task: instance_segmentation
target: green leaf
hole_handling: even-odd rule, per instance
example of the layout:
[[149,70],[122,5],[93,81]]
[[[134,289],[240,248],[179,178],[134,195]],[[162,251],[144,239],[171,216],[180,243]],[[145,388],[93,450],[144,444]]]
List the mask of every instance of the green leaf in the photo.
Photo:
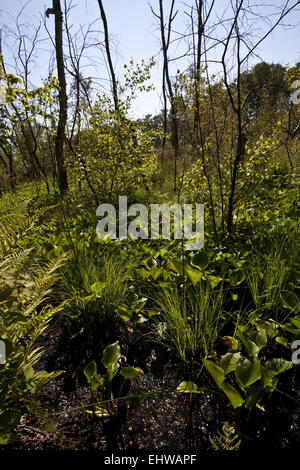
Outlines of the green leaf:
[[210,284],[212,289],[213,289],[218,285],[221,280],[221,278],[213,275],[207,275],[207,280],[208,280]]
[[94,360],[88,364],[84,369],[84,374],[88,381],[89,383],[91,379],[94,378],[97,373],[97,365]]
[[197,386],[194,382],[188,381],[182,381],[176,389],[177,393],[199,393],[198,390]]
[[95,294],[100,294],[105,287],[106,287],[106,283],[104,282],[96,282],[90,286],[90,291],[94,293]]
[[223,337],[225,341],[224,342],[231,350],[236,351],[239,347],[239,341],[235,338],[231,336],[225,336]]
[[104,383],[104,378],[99,376],[100,377],[95,377],[90,380],[90,386],[93,393],[98,387],[103,385]]
[[200,281],[202,277],[202,273],[199,271],[195,269],[190,268],[192,267],[187,266],[186,269],[187,276],[188,276],[194,286]]
[[204,359],[203,361],[204,365],[209,373],[212,377],[213,379],[219,387],[223,383],[225,379],[225,375],[223,369],[217,365],[213,362],[209,360]]
[[284,347],[289,348],[289,343],[287,339],[281,336],[277,336],[279,337],[276,337],[275,341],[279,344],[283,345]]
[[202,269],[203,269],[207,266],[209,262],[209,258],[207,254],[203,251],[199,251],[201,252],[196,253],[191,259],[192,264],[201,268]]
[[123,367],[120,371],[120,373],[124,378],[126,380],[142,375],[144,375],[144,374],[143,370],[139,367],[125,366],[127,367]]
[[300,316],[295,316],[297,317],[290,318],[290,322],[298,329],[300,329]]
[[0,291],[0,303],[7,301],[10,297],[12,293],[14,290],[13,288],[5,284],[1,286]]
[[256,323],[256,326],[259,331],[261,331],[265,330],[267,335],[272,338],[274,338],[278,333],[278,324],[273,320],[267,320],[265,321],[260,321]]
[[230,272],[229,277],[230,284],[233,286],[237,286],[242,283],[245,279],[245,273],[242,269],[238,268]]
[[243,362],[236,366],[236,376],[240,384],[244,387],[248,387],[254,383],[261,378],[261,366],[260,362],[258,358],[252,358],[251,360],[247,359],[244,359]]
[[18,411],[14,411],[8,410],[0,414],[0,434],[5,434],[9,432],[15,428],[20,422],[21,417],[22,413]]
[[272,393],[275,389],[277,385],[278,381],[278,378],[274,376],[271,371],[264,367],[262,367],[262,376],[265,388],[267,389],[267,391]]
[[260,348],[252,341],[250,339],[246,334],[241,331],[239,331],[238,334],[246,350],[250,357],[253,356],[257,356],[259,352]]
[[121,356],[120,346],[118,341],[114,343],[107,346],[104,350],[101,362],[107,368],[117,363],[119,360]]
[[296,310],[300,303],[298,296],[295,293],[286,291],[286,292],[280,294],[281,299],[284,306],[285,307],[291,310]]
[[264,366],[266,370],[267,370],[273,375],[277,375],[286,371],[293,367],[293,363],[290,361],[288,361],[282,358],[274,358],[267,361],[266,362]]
[[28,381],[33,378],[35,372],[32,366],[31,365],[27,365],[22,368],[24,369],[22,369],[26,380]]
[[119,306],[117,310],[117,314],[123,321],[128,322],[131,320],[133,314],[132,313],[127,307]]
[[262,383],[255,383],[250,387],[246,389],[246,403],[245,407],[250,410],[256,405],[259,398],[263,389],[263,387]]
[[17,437],[15,433],[11,432],[11,433],[0,434],[0,445],[7,445],[12,443],[16,440],[16,436]]
[[240,394],[234,387],[229,384],[225,382],[220,385],[220,389],[224,392],[234,408],[237,408],[241,406],[244,402],[244,400]]
[[267,342],[267,335],[265,330],[261,330],[256,334],[255,341],[256,344],[259,348],[259,350],[266,346]]
[[220,365],[221,366],[223,370],[225,375],[226,375],[235,370],[237,365],[241,359],[241,353],[239,352],[229,352],[221,358]]
[[180,275],[183,276],[183,264],[181,260],[179,260],[173,259],[175,260],[171,260],[169,265],[170,269],[171,269]]

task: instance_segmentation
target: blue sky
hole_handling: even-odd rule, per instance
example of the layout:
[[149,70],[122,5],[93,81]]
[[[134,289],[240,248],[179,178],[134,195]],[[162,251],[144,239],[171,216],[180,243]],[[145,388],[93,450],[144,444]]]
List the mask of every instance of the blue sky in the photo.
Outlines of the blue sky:
[[[148,0],[103,0],[108,22],[109,30],[113,38],[113,55],[117,74],[120,78],[124,70],[123,66],[133,58],[137,62],[155,56],[158,61],[152,72],[152,81],[156,87],[156,91],[139,96],[133,109],[133,115],[139,117],[148,113],[155,114],[159,112],[162,106],[159,97],[161,90],[161,58],[157,55],[160,49],[159,34],[157,23],[151,12]],[[288,63],[293,64],[300,59],[299,23],[300,19],[299,11],[291,14],[285,22],[297,26],[293,28],[281,28],[275,31],[260,47],[259,54],[262,59],[269,62],[279,62],[284,65]],[[15,47],[7,31],[14,28],[14,19],[20,10],[27,2],[23,0],[1,1],[0,24],[5,25],[3,36],[4,50],[6,61],[12,63],[9,47]],[[71,21],[76,29],[80,25],[85,25],[99,17],[99,9],[97,0],[73,0],[74,7],[71,13]],[[52,1],[31,0],[25,8],[22,16],[23,22],[35,24],[41,19],[39,12],[43,13],[47,8],[51,7]],[[32,74],[32,81],[37,85],[41,76],[46,76],[49,59],[50,43],[47,47],[42,43],[38,52]],[[106,67],[99,51],[94,51],[91,64],[86,73],[100,77],[107,77]],[[184,22],[187,15],[181,14],[176,21],[176,29],[185,30]],[[188,63],[174,63],[174,67],[181,69],[185,67]],[[46,22],[53,33],[53,16]],[[102,30],[102,24],[100,20],[95,23],[93,28]],[[159,0],[151,0],[151,4],[157,10]],[[269,4],[270,0],[261,0],[261,4]],[[177,1],[178,7],[183,8],[183,2]],[[224,5],[224,0],[217,0],[217,4]],[[185,4],[191,5],[193,0],[186,0]],[[165,5],[169,4],[170,0],[165,0]],[[263,12],[268,16],[268,12],[266,8]],[[43,31],[42,36],[47,37]]]

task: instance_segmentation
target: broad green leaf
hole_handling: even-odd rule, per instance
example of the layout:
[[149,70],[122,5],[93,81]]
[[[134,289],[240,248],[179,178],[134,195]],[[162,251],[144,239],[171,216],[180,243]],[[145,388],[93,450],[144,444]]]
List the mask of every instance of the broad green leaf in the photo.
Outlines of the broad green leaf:
[[119,306],[117,310],[117,314],[123,321],[128,322],[130,321],[132,317],[132,313],[127,307]]
[[104,350],[101,362],[107,368],[112,365],[117,363],[119,360],[121,356],[120,346],[118,341],[114,343],[107,346]]
[[90,286],[90,291],[94,293],[95,294],[100,294],[104,288],[105,288],[106,284],[105,282],[96,282]]
[[246,389],[246,403],[245,407],[250,410],[256,405],[258,400],[259,400],[263,387],[262,383],[254,383],[253,385]]
[[104,383],[104,378],[99,376],[100,377],[94,377],[89,380],[89,382],[92,392],[94,392],[98,387],[103,385]]
[[278,382],[278,378],[274,376],[273,372],[264,367],[262,367],[262,376],[265,388],[268,390],[266,391],[272,392],[274,391],[276,387]]
[[234,352],[229,352],[221,358],[220,362],[220,366],[221,366],[223,370],[225,375],[226,375],[235,370],[237,365],[241,359],[241,354],[240,352],[232,353]]
[[93,361],[86,365],[86,366],[84,369],[84,374],[88,381],[90,381],[97,373],[97,365],[94,360]]
[[297,317],[290,318],[290,322],[298,329],[300,329],[300,316],[295,316]]
[[284,306],[285,307],[291,310],[296,310],[298,306],[299,308],[300,302],[298,297],[295,293],[286,291],[286,292],[280,294],[281,299]]
[[223,383],[225,379],[225,375],[223,369],[219,366],[217,365],[213,362],[209,360],[204,359],[203,361],[204,365],[209,373],[212,377],[216,383],[219,387]]
[[265,330],[261,330],[256,334],[255,341],[256,345],[258,346],[260,350],[264,347],[266,346],[267,342],[267,335]]
[[252,341],[250,339],[247,335],[247,334],[240,331],[239,330],[238,334],[249,356],[257,356],[259,352],[260,348]]
[[0,303],[2,303],[6,301],[10,298],[11,295],[14,290],[14,288],[4,284],[0,288]]
[[144,374],[143,370],[139,367],[125,366],[127,367],[123,367],[120,371],[120,373],[124,378],[126,380],[139,376]]
[[175,260],[171,260],[169,265],[171,269],[180,275],[183,276],[183,264],[181,260],[179,260],[173,259]]
[[190,268],[192,267],[187,266],[186,269],[187,276],[188,276],[194,286],[200,281],[202,277],[202,273],[199,271],[195,269]]
[[111,381],[112,381],[113,377],[116,375],[119,370],[120,366],[119,362],[115,362],[117,363],[112,363],[111,365],[107,366],[108,380]]
[[239,346],[239,341],[235,338],[231,336],[224,336],[224,342],[230,349],[234,351],[238,350]]
[[0,445],[7,445],[13,443],[16,439],[16,434],[12,432],[9,433],[1,434],[0,435]]
[[154,267],[150,268],[150,269],[149,273],[153,280],[155,280],[160,276],[158,275],[162,274],[164,269],[162,267],[158,268],[157,267]]
[[212,289],[213,289],[218,285],[221,280],[222,279],[218,277],[213,275],[207,275],[206,277],[210,284]]
[[245,279],[245,273],[242,269],[238,268],[230,272],[229,277],[230,284],[233,286],[237,286],[242,283]]
[[22,414],[22,413],[18,411],[14,411],[8,410],[0,414],[0,434],[4,433],[5,434],[13,429],[19,424]]
[[191,260],[192,264],[201,268],[202,269],[203,269],[207,266],[209,262],[209,258],[207,254],[203,251],[200,251],[193,256]]
[[293,367],[293,363],[290,361],[288,361],[282,358],[274,358],[267,361],[266,362],[264,366],[272,375],[277,375],[286,371]]
[[244,402],[244,400],[240,394],[234,387],[229,384],[225,382],[220,385],[220,389],[224,392],[234,408],[237,408],[241,406]]
[[261,365],[259,359],[254,357],[250,360],[245,358],[242,363],[238,364],[236,368],[236,376],[240,384],[244,387],[248,387],[254,383],[261,378]]
[[25,366],[24,366],[22,370],[23,370],[24,375],[27,381],[34,377],[35,372],[32,366],[28,365],[27,365]]
[[199,393],[198,390],[197,386],[194,382],[188,381],[182,381],[176,389],[177,393]]
[[290,348],[289,343],[287,339],[281,336],[277,336],[279,337],[275,337],[277,338],[275,339],[277,343],[282,345],[287,348]]
[[258,321],[256,324],[256,326],[259,331],[261,331],[265,330],[266,333],[269,337],[274,338],[278,333],[278,326],[279,326],[275,321],[271,320],[267,320],[265,321]]

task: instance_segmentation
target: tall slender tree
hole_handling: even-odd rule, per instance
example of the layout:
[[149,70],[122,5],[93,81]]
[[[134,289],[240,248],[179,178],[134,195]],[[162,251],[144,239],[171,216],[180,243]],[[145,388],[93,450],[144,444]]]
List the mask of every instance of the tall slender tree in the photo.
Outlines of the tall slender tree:
[[53,0],[53,7],[45,12],[48,18],[50,14],[54,14],[55,18],[55,42],[56,56],[57,70],[60,89],[59,90],[59,117],[57,127],[55,143],[55,153],[59,188],[61,195],[65,194],[68,189],[68,181],[65,163],[64,149],[65,131],[67,120],[67,103],[66,82],[63,49],[63,16],[60,3],[60,0]]

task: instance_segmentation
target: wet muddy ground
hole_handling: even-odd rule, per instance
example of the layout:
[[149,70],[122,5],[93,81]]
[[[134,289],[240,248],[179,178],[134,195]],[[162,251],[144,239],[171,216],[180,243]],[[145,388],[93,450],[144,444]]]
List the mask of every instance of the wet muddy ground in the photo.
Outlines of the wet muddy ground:
[[[225,396],[216,390],[213,383],[203,382],[199,378],[199,387],[205,387],[203,393],[195,395],[176,393],[176,388],[181,380],[188,379],[183,370],[172,365],[162,347],[154,343],[147,342],[143,336],[135,339],[133,347],[127,352],[128,364],[142,367],[145,374],[132,380],[125,392],[129,399],[119,401],[113,408],[116,415],[108,419],[100,419],[85,412],[82,405],[90,403],[90,391],[83,373],[84,366],[93,358],[100,364],[101,357],[97,357],[97,350],[102,352],[103,346],[93,339],[83,355],[80,337],[70,342],[67,331],[54,326],[47,333],[42,342],[46,352],[40,367],[49,370],[64,370],[65,372],[45,386],[37,398],[21,402],[20,406],[24,413],[17,431],[18,438],[12,448],[20,450],[123,450],[132,449],[155,450],[204,450],[211,449],[211,441],[225,421],[232,423],[245,436],[242,440],[241,448],[250,449],[266,448],[275,449],[284,448],[291,449],[299,447],[300,439],[299,400],[300,402],[299,370],[288,371],[282,379],[278,387],[279,391],[273,394],[266,405],[266,412],[255,409],[247,425],[247,415],[243,409],[233,410]],[[97,400],[101,400],[101,392],[97,393]]]

